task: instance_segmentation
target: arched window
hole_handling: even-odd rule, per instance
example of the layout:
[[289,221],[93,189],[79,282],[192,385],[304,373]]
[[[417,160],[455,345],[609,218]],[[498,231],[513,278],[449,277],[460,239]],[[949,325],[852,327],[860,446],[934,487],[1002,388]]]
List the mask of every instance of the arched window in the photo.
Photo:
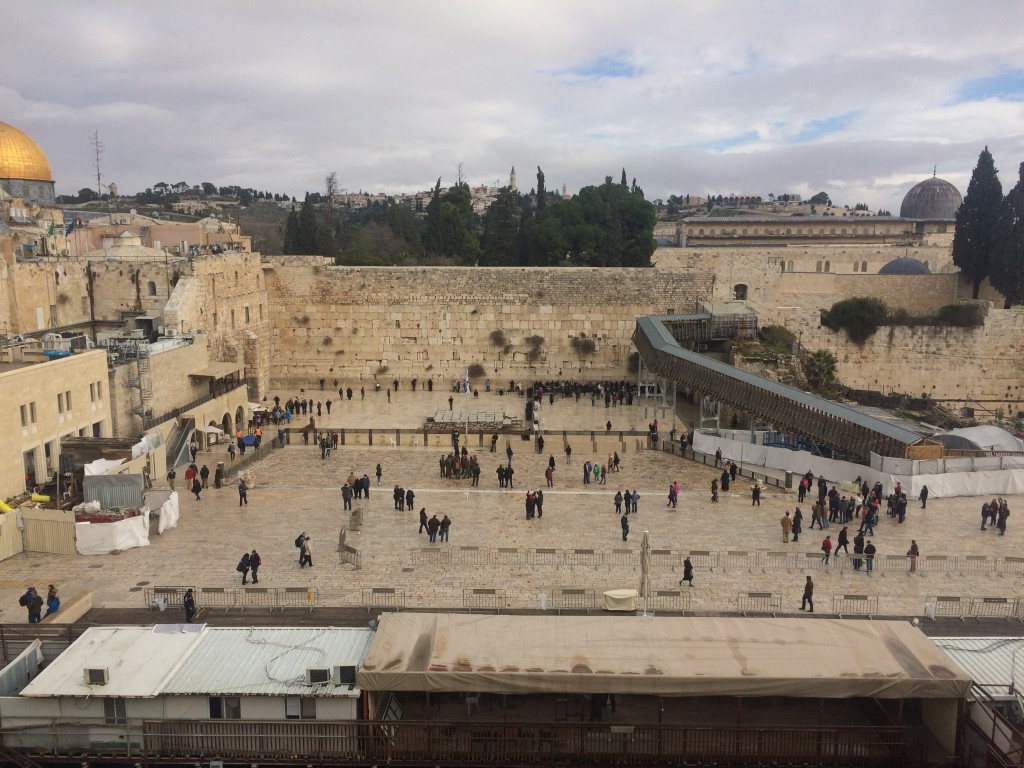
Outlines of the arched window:
[[743,230],[742,228],[742,235],[745,236],[749,233],[745,227]]
[[785,232],[786,235],[790,235],[791,233],[791,228],[787,228]]
[[157,296],[157,287],[155,281],[148,281],[147,286],[147,292],[149,296]]
[[859,271],[859,263],[855,261],[853,264],[853,272],[855,272],[855,273]]
[[861,271],[865,273],[867,272],[867,263],[866,261],[862,261],[861,266]]
[[748,290],[747,285],[743,284],[735,284],[733,291],[733,298],[736,300],[746,300]]
[[822,270],[822,263],[823,262],[819,261],[816,264],[816,272],[821,272]]
[[830,261],[826,260],[824,264],[824,272],[830,272]]
[[841,231],[841,235],[846,235],[847,233],[847,232],[846,228],[842,228]]
[[698,230],[698,235],[703,236],[705,233],[703,228],[702,228]]
[[794,272],[794,263],[791,259],[787,265],[789,273],[790,272]]

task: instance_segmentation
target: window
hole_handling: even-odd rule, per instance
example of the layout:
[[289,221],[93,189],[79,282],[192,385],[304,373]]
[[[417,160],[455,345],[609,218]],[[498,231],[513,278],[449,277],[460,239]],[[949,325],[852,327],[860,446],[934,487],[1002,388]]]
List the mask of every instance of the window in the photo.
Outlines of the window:
[[734,286],[733,293],[733,298],[736,300],[747,300],[747,285],[743,284],[738,284]]
[[126,723],[126,702],[124,698],[117,697],[115,698],[104,698],[104,718],[106,724],[113,724],[122,725]]
[[210,697],[209,701],[210,719],[217,719],[236,720],[241,719],[240,708],[240,697]]
[[234,329],[236,328],[235,317],[235,311],[232,309],[230,312],[231,328]]
[[81,311],[83,315],[89,315],[89,300],[88,295],[84,295],[81,300]]
[[285,715],[286,719],[316,719],[316,699],[308,697],[285,697]]
[[96,383],[90,383],[90,402],[96,402]]
[[821,272],[822,270],[822,263],[823,262],[819,261],[816,264],[816,272]]
[[29,404],[29,409],[30,423],[34,425],[37,423],[36,404],[34,401]]
[[792,272],[794,272],[794,261],[790,260],[787,265],[787,271]]
[[147,284],[147,291],[149,296],[157,296],[157,287],[155,281],[149,281]]
[[867,263],[866,261],[862,261],[861,266],[861,272],[867,273]]
[[72,398],[71,391],[65,391],[64,396],[65,401],[67,410],[69,413],[72,409]]
[[830,272],[830,261],[826,260],[824,264],[824,272]]
[[859,271],[859,263],[854,261],[853,266],[853,272],[855,272],[855,273]]
[[258,304],[259,312],[259,318],[261,322],[263,319],[263,308],[262,304]]
[[248,324],[250,323],[250,311],[248,306],[244,306],[244,315],[245,323]]
[[213,313],[213,323],[215,330],[218,326],[218,314],[215,310]]
[[57,405],[59,414],[64,414],[64,397],[63,393],[58,393],[57,398]]

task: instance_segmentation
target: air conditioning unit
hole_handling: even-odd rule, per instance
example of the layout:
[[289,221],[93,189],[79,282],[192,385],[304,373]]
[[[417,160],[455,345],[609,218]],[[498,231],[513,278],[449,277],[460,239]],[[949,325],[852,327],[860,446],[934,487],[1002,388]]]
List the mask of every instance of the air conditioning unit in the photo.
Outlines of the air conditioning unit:
[[305,683],[308,685],[318,685],[331,683],[332,677],[332,673],[330,668],[308,668],[305,672]]
[[356,683],[356,666],[334,666],[332,669],[332,683],[336,686],[347,685],[354,686]]
[[84,682],[88,685],[106,685],[109,680],[109,670],[106,668],[86,668],[84,671]]

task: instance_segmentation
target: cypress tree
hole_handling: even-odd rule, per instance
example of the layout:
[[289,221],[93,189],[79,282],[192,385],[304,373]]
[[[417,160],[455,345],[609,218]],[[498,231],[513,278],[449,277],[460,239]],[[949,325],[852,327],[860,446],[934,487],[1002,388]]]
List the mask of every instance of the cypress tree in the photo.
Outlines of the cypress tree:
[[978,298],[981,282],[990,275],[996,227],[1003,200],[1002,190],[992,156],[986,145],[972,174],[966,195],[956,215],[956,226],[952,249],[953,262],[972,283],[974,300]]

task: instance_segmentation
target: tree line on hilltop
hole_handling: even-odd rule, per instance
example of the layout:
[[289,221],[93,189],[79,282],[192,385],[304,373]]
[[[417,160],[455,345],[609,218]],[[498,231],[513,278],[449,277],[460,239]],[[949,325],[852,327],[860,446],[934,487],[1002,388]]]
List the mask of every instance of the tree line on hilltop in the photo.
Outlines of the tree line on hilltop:
[[481,216],[473,210],[470,187],[462,178],[444,191],[439,178],[427,204],[419,214],[406,205],[390,199],[372,203],[362,210],[341,213],[334,207],[330,190],[337,185],[333,173],[325,181],[329,193],[315,197],[308,193],[300,208],[291,210],[284,229],[284,254],[321,254],[335,259],[336,264],[359,265],[427,264],[431,265],[649,267],[655,248],[653,233],[657,212],[634,179],[629,185],[624,169],[619,184],[608,175],[602,185],[586,187],[569,200],[547,191],[543,171],[538,167],[536,189],[525,195],[505,186]]
[[1004,196],[992,155],[985,147],[972,174],[963,202],[957,212],[952,251],[953,262],[972,281],[974,299],[978,299],[980,286],[985,278],[1005,297],[1004,308],[1024,303],[1024,163],[1020,163],[1017,184]]

